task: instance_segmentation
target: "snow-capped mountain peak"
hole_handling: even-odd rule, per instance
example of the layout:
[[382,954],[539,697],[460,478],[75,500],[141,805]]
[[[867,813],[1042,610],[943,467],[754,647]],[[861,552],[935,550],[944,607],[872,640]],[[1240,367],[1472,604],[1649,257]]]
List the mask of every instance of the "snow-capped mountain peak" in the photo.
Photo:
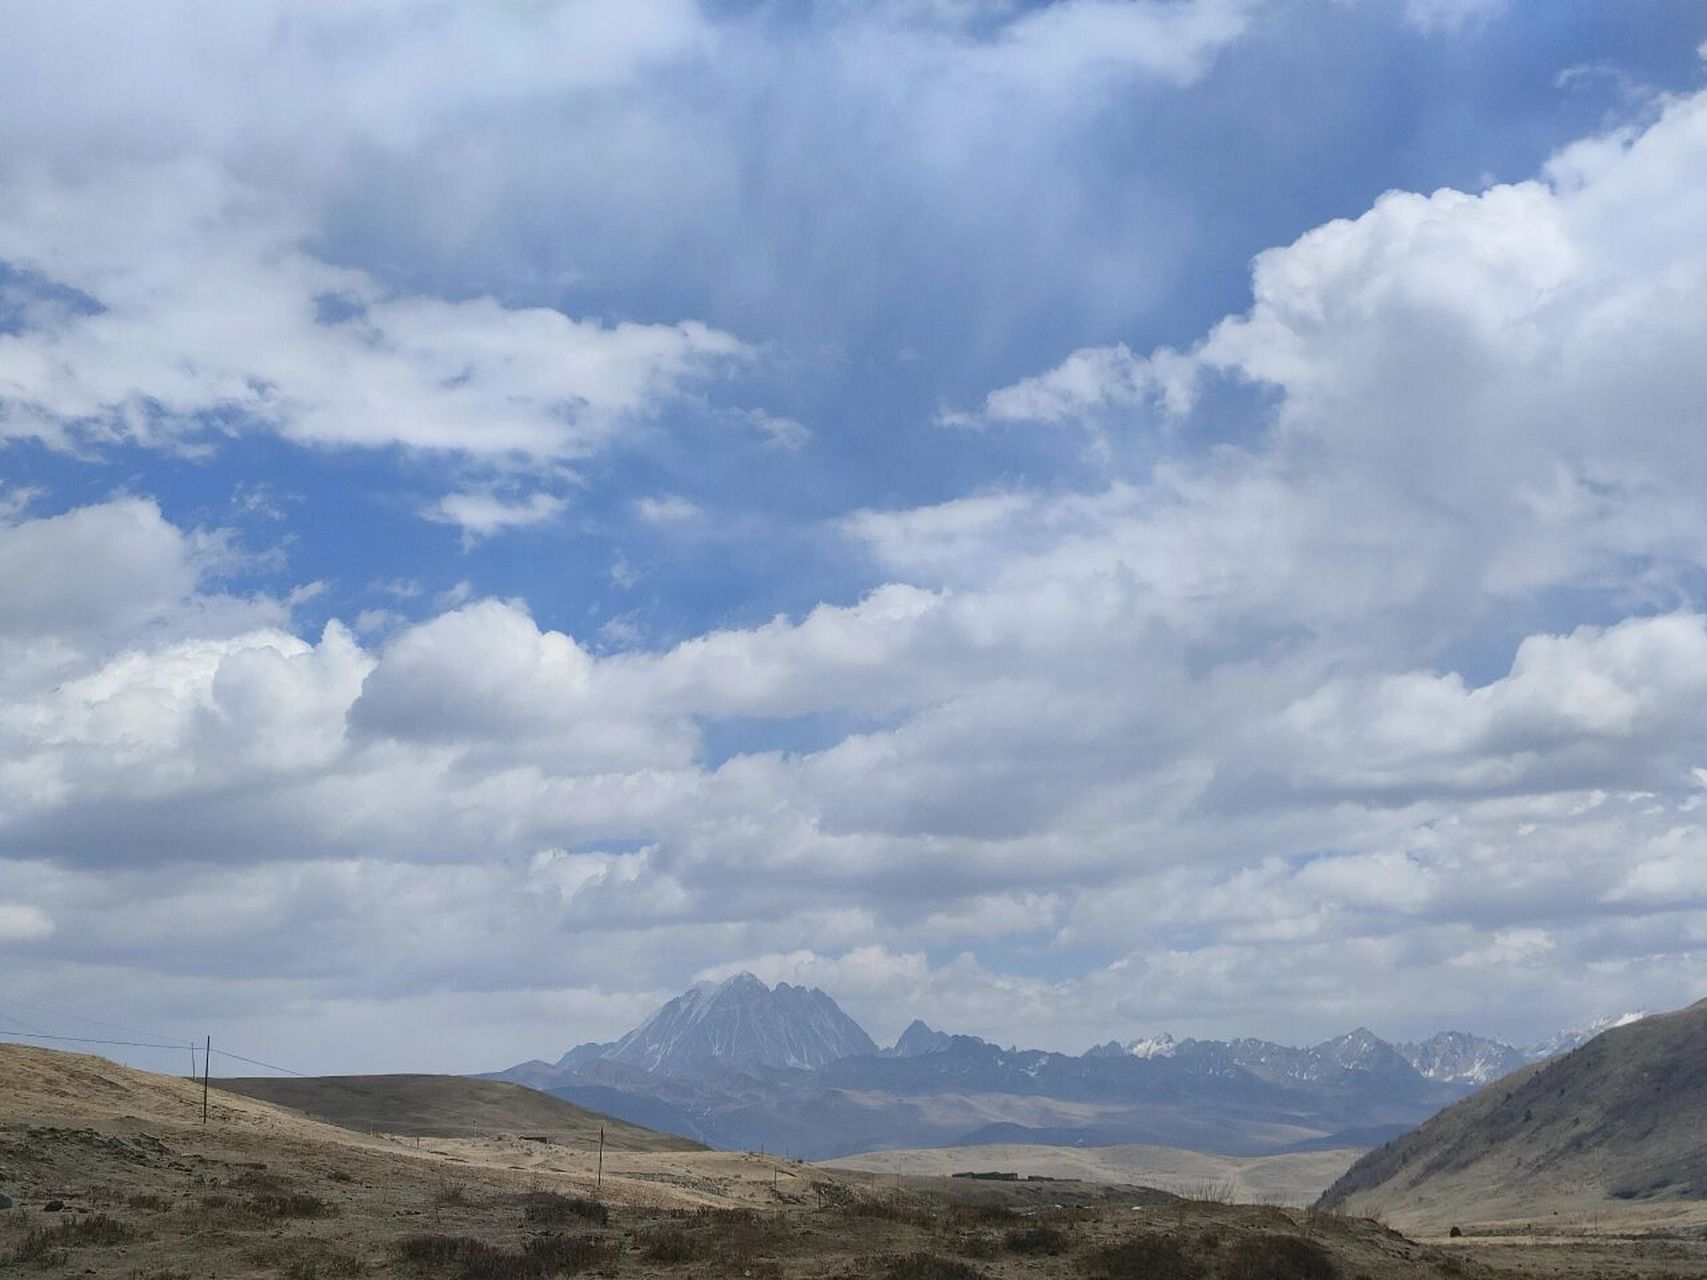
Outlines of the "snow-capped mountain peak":
[[1164,1031],[1158,1036],[1133,1040],[1126,1047],[1126,1051],[1133,1056],[1146,1059],[1170,1057],[1177,1051],[1178,1043],[1170,1033]]
[[1527,1060],[1523,1052],[1509,1044],[1461,1031],[1442,1031],[1422,1042],[1396,1044],[1397,1051],[1421,1074],[1430,1080],[1479,1086],[1487,1084],[1522,1066]]
[[1525,1050],[1526,1056],[1534,1062],[1573,1051],[1606,1031],[1629,1025],[1649,1016],[1649,1011],[1643,1010],[1601,1017],[1581,1026],[1563,1030]]

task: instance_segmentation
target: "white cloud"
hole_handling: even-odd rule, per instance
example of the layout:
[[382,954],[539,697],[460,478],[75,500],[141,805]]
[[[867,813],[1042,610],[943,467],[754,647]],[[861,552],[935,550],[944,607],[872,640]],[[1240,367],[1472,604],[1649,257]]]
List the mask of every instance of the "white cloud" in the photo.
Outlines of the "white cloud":
[[[7,585],[0,597],[0,635],[48,635],[94,628],[118,629],[153,617],[188,597],[198,580],[196,541],[166,521],[153,501],[126,498],[53,516],[0,525],[0,579]],[[75,575],[64,571],[67,563],[78,566]]]
[[677,495],[666,494],[654,497],[650,496],[637,499],[633,504],[636,515],[645,522],[655,524],[668,524],[690,520],[700,514],[700,508],[692,502]]
[[1187,3],[1160,3],[1148,0],[1058,0],[1027,10],[1006,25],[987,43],[973,46],[966,56],[970,67],[978,72],[1057,90],[1096,73],[1141,73],[1185,85],[1202,75],[1214,53],[1243,33],[1255,0],[1191,0]]
[[566,459],[588,453],[631,419],[647,417],[697,378],[745,354],[739,341],[692,321],[665,326],[576,320],[550,308],[509,308],[490,298],[449,301],[387,289],[359,270],[331,267],[302,248],[309,229],[206,162],[182,162],[105,172],[95,189],[23,171],[0,175],[0,259],[90,297],[93,307],[45,313],[18,334],[0,334],[0,434],[38,437],[62,449],[118,441],[184,448],[203,447],[224,432],[263,428],[305,445],[377,447],[394,444],[484,458]]
[[[337,623],[304,640],[279,601],[233,602],[209,593],[202,559],[218,546],[130,497],[0,528],[6,697],[0,719],[0,824],[7,898],[47,914],[44,981],[72,986],[82,965],[151,979],[220,964],[219,997],[240,1006],[244,985],[357,1024],[357,972],[392,1000],[373,1026],[390,1031],[405,1010],[468,1008],[467,990],[504,993],[534,1029],[561,1006],[587,1034],[607,1035],[687,975],[742,968],[831,988],[880,1031],[899,1029],[898,1009],[992,1036],[1085,1043],[1168,1020],[1179,1031],[1327,1034],[1389,1006],[1394,982],[1415,993],[1400,1034],[1473,1007],[1509,1010],[1516,1037],[1602,1006],[1667,1003],[1698,988],[1707,914],[1699,875],[1707,628],[1688,591],[1707,558],[1697,509],[1707,474],[1702,367],[1707,97],[1675,101],[1650,129],[1572,147],[1539,180],[1480,193],[1394,194],[1257,259],[1252,305],[1176,357],[1098,348],[1066,372],[988,399],[980,421],[1093,419],[1110,434],[1170,413],[1183,425],[1155,465],[1071,492],[1012,487],[911,510],[858,512],[834,525],[888,580],[855,598],[605,656],[519,602],[484,599],[467,583],[433,599],[436,614],[365,644]],[[495,303],[425,303],[424,319],[381,299],[380,345],[421,346],[420,368],[441,372],[439,326],[496,350],[482,394],[522,388],[521,418],[558,454],[591,442],[530,394],[554,367],[518,329],[569,341],[566,316],[521,318]],[[1272,397],[1232,445],[1194,444],[1214,378],[1248,382]],[[1002,935],[1067,974],[1045,980],[996,972],[976,951],[933,965],[934,947]],[[615,418],[653,402],[646,374],[600,392]],[[691,516],[663,495],[634,513],[653,521]],[[749,749],[711,756],[726,724]]]
[[1422,31],[1442,31],[1456,33],[1488,21],[1505,9],[1506,0],[1405,0],[1405,16],[1408,23]]
[[555,519],[568,505],[564,498],[542,491],[536,491],[521,499],[513,500],[486,490],[473,490],[446,495],[425,509],[423,515],[434,522],[452,524],[461,529],[465,546],[504,530],[547,523]]
[[0,902],[0,945],[41,940],[51,936],[54,931],[54,924],[50,917],[40,908],[26,904]]

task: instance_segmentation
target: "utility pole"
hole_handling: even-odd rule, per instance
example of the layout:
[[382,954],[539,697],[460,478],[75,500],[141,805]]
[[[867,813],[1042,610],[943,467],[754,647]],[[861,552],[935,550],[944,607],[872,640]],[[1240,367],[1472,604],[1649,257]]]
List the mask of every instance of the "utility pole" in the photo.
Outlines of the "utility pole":
[[598,1198],[602,1190],[602,1158],[605,1139],[605,1131],[602,1124],[599,1131],[599,1139],[596,1174],[595,1191],[595,1198]]
[[208,1101],[209,1081],[211,1066],[211,1034],[206,1037],[204,1049],[204,1066],[203,1081],[204,1085],[202,1105],[202,1125],[206,1125],[208,1121]]

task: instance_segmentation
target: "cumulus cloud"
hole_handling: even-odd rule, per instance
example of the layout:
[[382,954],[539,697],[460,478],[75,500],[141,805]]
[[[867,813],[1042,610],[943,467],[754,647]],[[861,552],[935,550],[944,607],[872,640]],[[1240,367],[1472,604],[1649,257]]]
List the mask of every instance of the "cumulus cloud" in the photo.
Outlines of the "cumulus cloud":
[[[7,586],[0,594],[0,635],[29,637],[73,633],[89,629],[118,630],[153,617],[186,599],[199,580],[197,540],[166,521],[156,503],[142,498],[124,498],[50,517],[0,524],[0,578]],[[77,565],[77,573],[67,573],[67,564]]]
[[[557,1009],[584,1035],[608,1035],[684,978],[742,969],[828,987],[885,1034],[903,1007],[953,1028],[1074,1046],[1151,1028],[1306,1037],[1377,1019],[1397,981],[1416,994],[1394,1035],[1495,1005],[1518,1024],[1483,1028],[1519,1038],[1599,1006],[1680,1002],[1695,992],[1707,922],[1699,864],[1707,626],[1690,593],[1704,559],[1701,347],[1707,96],[1674,101],[1651,126],[1573,146],[1533,181],[1476,192],[1394,193],[1256,259],[1251,304],[1178,353],[1103,346],[983,401],[981,426],[1094,421],[1110,438],[1170,419],[1163,455],[1070,489],[1016,483],[922,507],[851,512],[827,530],[866,555],[875,580],[837,600],[604,656],[561,619],[466,587],[368,642],[335,621],[305,640],[280,601],[221,613],[200,561],[204,540],[129,497],[0,529],[0,566],[16,570],[0,629],[31,660],[7,666],[0,760],[6,898],[46,913],[44,984],[153,967],[186,983],[214,956],[225,967],[207,997],[234,1005],[244,982],[356,1024],[361,972],[403,1009],[453,1011],[492,991],[532,1029]],[[473,395],[520,399],[494,418],[504,447],[564,456],[679,383],[685,329],[646,327],[635,367],[562,314],[522,317],[496,302],[409,302],[340,276],[367,312],[382,363],[404,349],[404,403],[437,402],[444,351],[474,346]],[[560,411],[553,352],[585,337],[607,375],[602,412]],[[1217,379],[1262,391],[1254,419],[1216,436]],[[1024,945],[1048,978],[1004,973],[988,940]],[[56,318],[67,334],[113,313],[105,276],[80,285],[110,308]],[[694,514],[661,496],[632,510],[651,523]],[[90,568],[75,579],[40,571],[76,552]],[[320,287],[297,242],[268,241]]]

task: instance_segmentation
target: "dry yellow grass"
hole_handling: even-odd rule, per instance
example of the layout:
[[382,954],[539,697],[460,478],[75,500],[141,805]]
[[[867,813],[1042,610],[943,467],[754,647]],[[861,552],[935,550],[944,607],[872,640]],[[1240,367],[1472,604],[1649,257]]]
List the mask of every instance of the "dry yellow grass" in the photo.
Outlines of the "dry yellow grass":
[[21,1203],[0,1214],[0,1268],[9,1274],[175,1280],[192,1276],[292,1280],[404,1276],[422,1280],[539,1280],[579,1273],[641,1278],[739,1276],[749,1280],[1031,1280],[1161,1274],[1177,1280],[1339,1280],[1508,1274],[1700,1276],[1707,1257],[1674,1242],[1430,1248],[1368,1221],[1269,1207],[1186,1201],[1140,1188],[1072,1182],[992,1183],[826,1169],[741,1152],[609,1151],[601,1197],[593,1201],[594,1155],[590,1149],[503,1133],[466,1138],[370,1134],[329,1124],[257,1099],[216,1090],[204,1128],[199,1083],[125,1069],[97,1058],[0,1044],[0,1187]]

